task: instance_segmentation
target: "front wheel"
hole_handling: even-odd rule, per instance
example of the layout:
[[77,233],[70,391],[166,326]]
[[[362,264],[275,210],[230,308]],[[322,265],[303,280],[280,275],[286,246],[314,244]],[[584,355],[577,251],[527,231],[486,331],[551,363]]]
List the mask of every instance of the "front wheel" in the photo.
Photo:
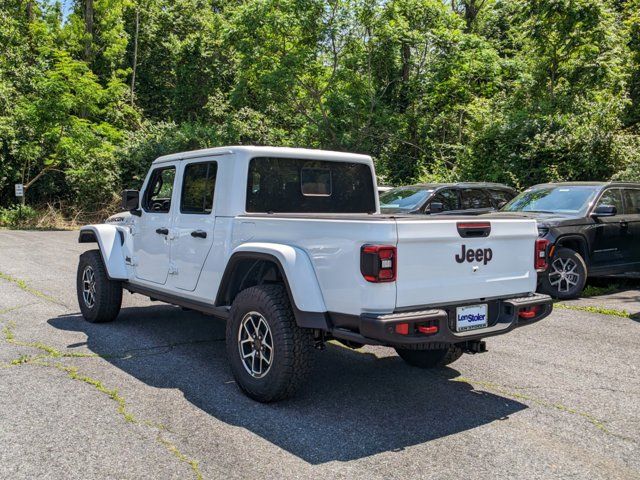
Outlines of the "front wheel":
[[443,367],[450,364],[459,359],[463,352],[460,348],[454,345],[444,348],[424,350],[405,349],[396,347],[395,349],[399,356],[407,363],[412,366],[424,369]]
[[552,260],[547,273],[542,279],[541,286],[543,291],[555,298],[564,300],[578,297],[584,288],[587,278],[587,268],[583,258],[576,252],[568,248],[559,248],[556,252]]
[[99,250],[89,250],[80,255],[77,273],[77,295],[81,313],[86,320],[93,323],[109,322],[115,319],[120,311],[122,299],[122,286],[120,282],[109,279]]
[[306,379],[311,369],[311,356],[313,349],[313,338],[310,330],[300,328],[296,323],[286,290],[281,285],[262,285],[249,288],[239,293],[233,302],[226,330],[226,346],[232,372],[240,389],[250,397],[260,402],[271,402],[291,397]]

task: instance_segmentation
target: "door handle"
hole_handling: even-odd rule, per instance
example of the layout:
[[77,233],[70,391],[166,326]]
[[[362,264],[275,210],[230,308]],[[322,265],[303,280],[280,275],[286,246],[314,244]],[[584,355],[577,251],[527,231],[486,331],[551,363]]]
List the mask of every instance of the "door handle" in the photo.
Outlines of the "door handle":
[[628,221],[624,220],[623,220],[621,221],[620,222],[620,226],[623,228],[628,228]]
[[156,233],[159,234],[164,235],[168,235],[169,231],[168,228],[158,228],[157,230],[156,228]]
[[192,237],[203,238],[203,239],[207,237],[207,232],[206,232],[202,230],[194,230],[196,231],[192,231],[191,234]]

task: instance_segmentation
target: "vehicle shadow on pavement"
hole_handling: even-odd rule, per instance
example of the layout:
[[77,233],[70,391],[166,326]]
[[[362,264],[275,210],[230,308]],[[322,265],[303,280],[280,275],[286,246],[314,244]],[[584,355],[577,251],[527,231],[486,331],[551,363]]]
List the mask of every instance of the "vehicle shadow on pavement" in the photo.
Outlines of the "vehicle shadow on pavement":
[[504,419],[528,407],[509,398],[476,390],[468,383],[456,378],[460,373],[451,367],[429,372],[408,366],[390,350],[376,350],[392,356],[379,358],[370,351],[355,351],[330,344],[325,352],[317,352],[314,370],[307,386],[293,399],[273,404],[262,405],[245,397],[236,386],[227,363],[224,339],[224,322],[200,314],[165,305],[148,307],[123,308],[117,320],[108,324],[90,324],[77,314],[51,318],[48,323],[57,329],[86,333],[88,348],[95,353],[108,356],[104,359],[151,387],[180,389],[189,402],[221,421],[247,429],[279,447],[312,464],[353,460],[384,452],[396,451]]

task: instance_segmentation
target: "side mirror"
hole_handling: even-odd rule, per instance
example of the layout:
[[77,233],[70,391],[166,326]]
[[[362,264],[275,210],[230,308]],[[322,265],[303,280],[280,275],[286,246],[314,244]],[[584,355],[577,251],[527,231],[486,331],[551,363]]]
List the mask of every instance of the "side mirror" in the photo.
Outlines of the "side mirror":
[[607,205],[603,205],[596,207],[596,208],[591,215],[593,217],[609,217],[617,215],[617,209],[615,206]]
[[504,200],[502,200],[497,203],[497,209],[500,210],[506,205],[507,205],[508,202]]
[[124,190],[122,193],[122,199],[121,206],[122,210],[129,211],[139,210],[139,190]]
[[434,214],[443,212],[444,210],[444,205],[440,202],[431,202],[430,207],[429,205],[428,213]]

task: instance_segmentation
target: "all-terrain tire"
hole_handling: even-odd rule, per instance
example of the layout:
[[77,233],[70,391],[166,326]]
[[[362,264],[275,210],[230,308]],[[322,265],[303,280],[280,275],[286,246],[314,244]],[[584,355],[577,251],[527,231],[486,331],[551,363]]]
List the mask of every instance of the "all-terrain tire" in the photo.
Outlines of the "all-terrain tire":
[[[120,310],[122,301],[122,287],[121,282],[109,279],[99,250],[89,250],[80,255],[77,273],[77,280],[76,284],[78,301],[82,315],[88,321],[94,323],[112,322],[117,316]],[[93,279],[93,289],[89,288],[89,296],[86,292],[90,283],[89,279]]]
[[[311,359],[313,348],[312,330],[300,328],[296,323],[288,296],[284,287],[280,285],[261,285],[249,288],[240,292],[233,302],[226,328],[226,348],[232,372],[237,383],[241,390],[252,399],[264,403],[278,401],[293,396],[307,378],[311,370]],[[248,341],[249,331],[259,332],[258,343]],[[272,351],[263,350],[264,357],[258,355],[263,344],[271,344]],[[265,333],[267,329],[261,321],[267,323],[270,336]],[[266,364],[266,354],[270,354],[270,364]],[[257,358],[247,357],[253,351]],[[257,331],[251,326],[258,323]],[[253,361],[262,362],[255,366]],[[244,325],[248,325],[248,330],[244,330]]]
[[[584,288],[587,280],[587,267],[585,262],[581,255],[574,251],[568,248],[558,248],[550,262],[549,268],[541,280],[540,287],[541,291],[555,298],[564,300],[578,297]],[[570,277],[566,275],[563,280],[560,272],[564,269],[573,271]],[[568,282],[569,280],[576,283],[570,286]]]
[[443,348],[423,350],[407,349],[396,347],[395,349],[399,356],[407,363],[412,366],[425,369],[443,367],[452,363],[459,359],[463,352],[460,348],[455,345],[450,345],[449,347]]

